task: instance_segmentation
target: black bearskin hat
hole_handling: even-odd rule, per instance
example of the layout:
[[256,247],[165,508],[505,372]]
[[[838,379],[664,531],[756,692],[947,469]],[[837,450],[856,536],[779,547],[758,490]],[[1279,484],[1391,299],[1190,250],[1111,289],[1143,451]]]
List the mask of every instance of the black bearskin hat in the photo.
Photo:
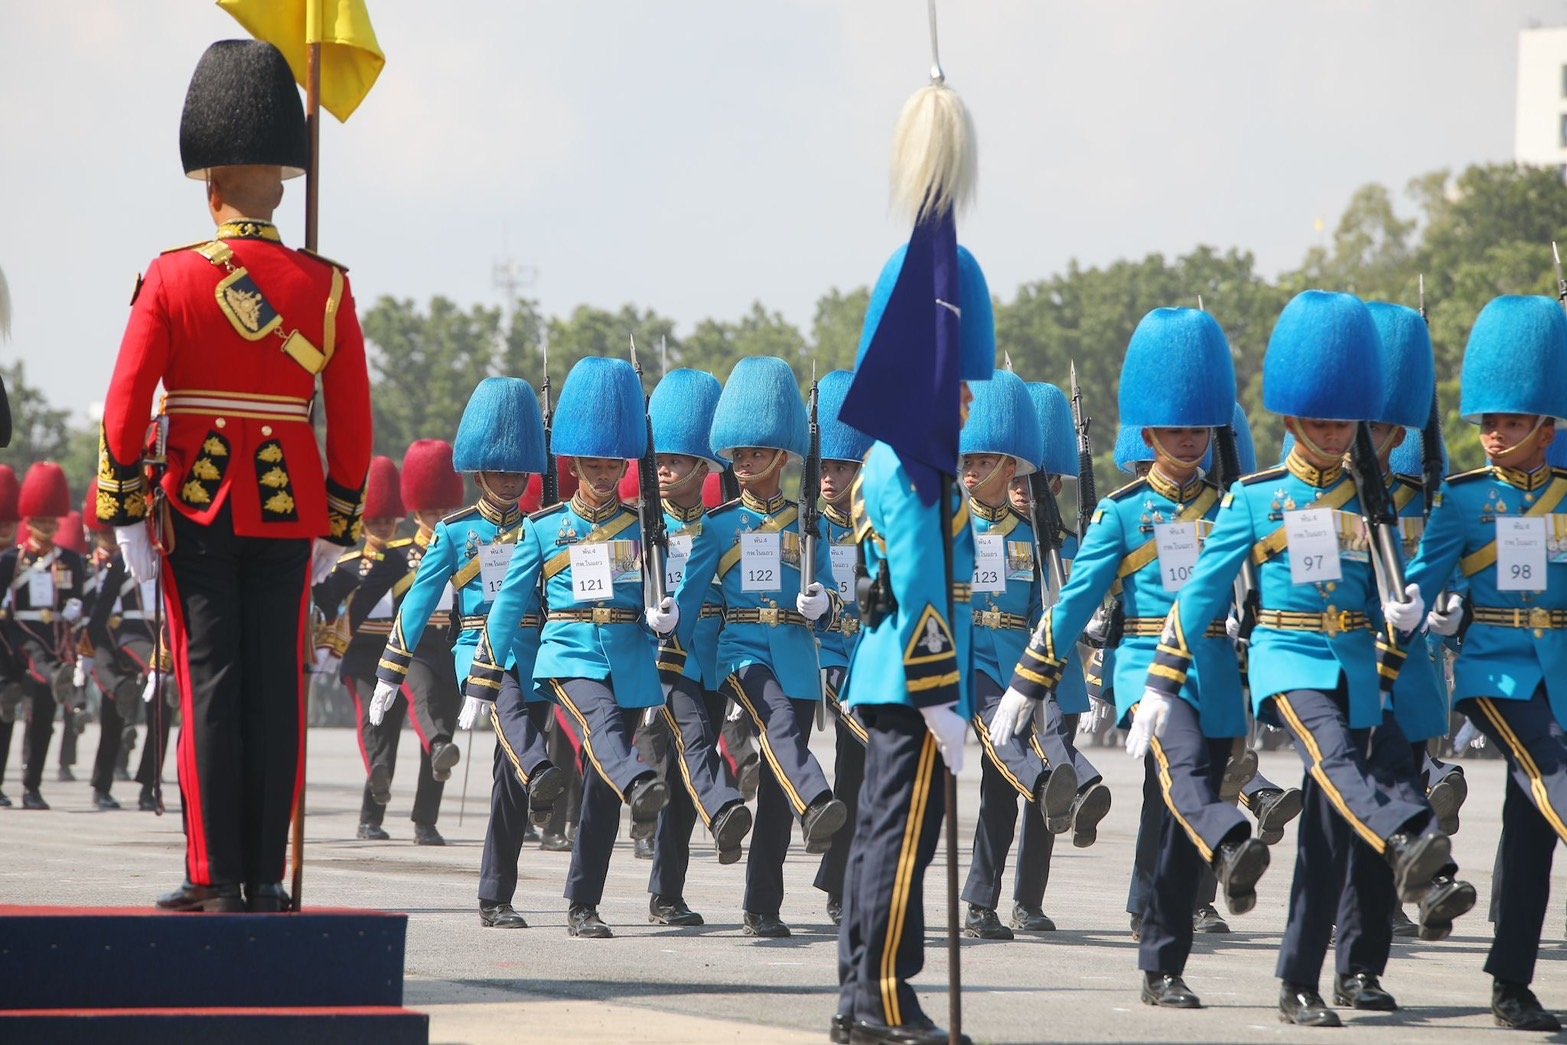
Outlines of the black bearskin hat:
[[217,41],[202,55],[188,88],[180,125],[180,154],[187,176],[204,179],[211,168],[238,165],[281,165],[284,179],[303,174],[308,162],[308,140],[302,102],[288,63],[276,46],[260,41],[250,39]]

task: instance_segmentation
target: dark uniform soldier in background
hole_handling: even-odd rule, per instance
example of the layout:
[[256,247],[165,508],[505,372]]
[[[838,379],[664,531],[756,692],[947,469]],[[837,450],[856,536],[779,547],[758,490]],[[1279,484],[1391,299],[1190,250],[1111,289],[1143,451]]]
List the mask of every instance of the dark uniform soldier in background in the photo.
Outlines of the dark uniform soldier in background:
[[[216,42],[202,57],[187,94],[179,138],[186,175],[205,180],[208,209],[218,229],[211,240],[167,252],[152,263],[139,287],[104,409],[97,516],[114,527],[127,564],[139,581],[162,576],[184,724],[178,747],[187,848],[186,882],[158,903],[172,910],[278,911],[291,905],[281,885],[290,817],[302,785],[305,630],[311,575],[323,575],[358,537],[362,487],[371,452],[371,418],[363,340],[343,268],[282,244],[271,217],[282,196],[282,179],[302,173],[308,152],[301,102],[286,62],[273,46],[249,40]],[[141,464],[153,393],[160,380],[166,465],[160,491],[170,510],[148,524],[150,491]],[[318,378],[323,388],[327,424],[325,469],[310,421]]]
[[53,543],[60,519],[70,512],[70,497],[65,475],[57,463],[39,462],[30,467],[21,488],[20,510],[25,520],[26,535],[21,544],[0,552],[0,585],[4,586],[5,639],[19,658],[23,693],[30,702],[27,719],[26,761],[22,777],[24,809],[48,810],[39,790],[58,701],[72,698],[75,653],[69,627],[81,618],[86,571],[83,557]]
[[[23,698],[20,662],[3,631],[0,629],[0,781],[3,781],[5,769],[7,765],[18,707]],[[15,545],[20,517],[18,504],[20,485],[13,469],[5,465],[0,465],[0,550]],[[12,806],[11,799],[0,789],[0,807]]]

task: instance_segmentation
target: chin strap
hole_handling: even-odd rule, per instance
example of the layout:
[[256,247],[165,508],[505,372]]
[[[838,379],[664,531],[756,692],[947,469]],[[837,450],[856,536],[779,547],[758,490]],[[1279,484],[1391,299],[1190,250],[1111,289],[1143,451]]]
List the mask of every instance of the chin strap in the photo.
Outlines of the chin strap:
[[1512,467],[1507,463],[1527,451],[1531,453],[1538,449],[1537,442],[1547,418],[1543,415],[1539,415],[1535,425],[1527,435],[1512,447],[1492,455],[1488,455],[1492,464],[1504,467]]
[[[1208,453],[1206,446],[1202,453],[1191,459],[1182,458],[1169,451],[1161,441],[1155,429],[1145,428],[1144,431],[1152,444],[1158,462],[1168,461],[1179,468],[1189,470],[1198,468]],[[1211,446],[1212,440],[1210,435],[1209,445]]]
[[1345,455],[1341,454],[1336,455],[1327,451],[1310,439],[1300,426],[1293,426],[1288,429],[1295,437],[1297,444],[1311,455],[1315,460],[1309,462],[1318,469],[1329,469],[1343,463]]
[[710,472],[710,467],[707,462],[699,459],[696,466],[691,469],[685,476],[667,485],[660,483],[660,496],[666,498],[676,496],[691,488],[693,484],[700,485]]

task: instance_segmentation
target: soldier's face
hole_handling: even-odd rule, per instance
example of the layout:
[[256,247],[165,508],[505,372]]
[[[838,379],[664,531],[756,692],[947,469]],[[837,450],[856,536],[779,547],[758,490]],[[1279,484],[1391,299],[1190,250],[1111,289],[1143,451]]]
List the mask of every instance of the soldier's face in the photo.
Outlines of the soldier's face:
[[1143,430],[1143,439],[1146,445],[1154,448],[1156,440],[1165,453],[1182,462],[1199,462],[1206,453],[1211,436],[1211,430],[1207,428],[1156,428]]
[[1026,513],[1029,509],[1029,499],[1028,480],[1024,477],[1014,477],[1008,485],[1008,492],[1009,500],[1013,508],[1021,513]]
[[854,479],[861,467],[858,462],[827,460],[821,464],[821,490],[823,498],[830,504],[837,506],[848,498]]
[[444,518],[454,513],[458,510],[456,506],[448,508],[420,510],[414,513],[415,520],[422,530],[431,531]]
[[10,547],[16,543],[18,532],[18,523],[14,522],[5,522],[0,524],[0,548]]
[[700,469],[704,478],[708,468],[707,462],[695,457],[681,454],[659,453],[656,455],[657,469],[657,477],[661,494],[666,495],[685,486],[687,480]]
[[527,473],[491,472],[481,473],[484,487],[497,501],[508,504],[512,504],[519,500],[525,491],[529,477]]
[[59,528],[59,520],[55,518],[36,518],[27,520],[29,529],[34,536],[42,540],[52,540]]
[[1369,426],[1373,444],[1383,465],[1386,465],[1393,451],[1405,441],[1406,431],[1403,426],[1370,422]]
[[1299,418],[1286,418],[1286,428],[1296,435],[1306,456],[1319,467],[1329,467],[1347,453],[1353,443],[1356,424],[1352,422]]
[[574,462],[573,469],[581,484],[589,487],[598,500],[603,500],[614,494],[628,467],[628,462],[617,459],[577,458]]
[[962,456],[962,472],[961,479],[970,494],[991,504],[997,504],[1005,496],[1005,492],[1016,471],[1016,461],[1008,455],[988,454],[971,454]]
[[378,541],[385,542],[390,540],[395,536],[400,520],[396,517],[383,517],[374,519],[366,519],[363,523],[363,528],[366,535]]
[[776,458],[783,452],[770,448],[747,447],[735,449],[732,455],[733,469],[736,476],[742,482],[765,475],[773,469]]
[[[1539,415],[1488,413],[1481,417],[1480,432],[1482,446],[1487,456],[1493,458],[1504,456],[1522,445],[1532,437],[1538,440],[1538,445],[1542,451],[1554,439],[1555,421],[1547,420],[1542,424]],[[1525,461],[1508,461],[1510,465],[1528,466]]]

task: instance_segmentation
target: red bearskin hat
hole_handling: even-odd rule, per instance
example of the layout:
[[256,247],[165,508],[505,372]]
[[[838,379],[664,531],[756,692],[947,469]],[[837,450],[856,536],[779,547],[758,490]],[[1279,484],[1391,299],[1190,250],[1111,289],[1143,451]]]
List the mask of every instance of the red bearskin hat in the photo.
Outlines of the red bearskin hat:
[[702,490],[702,500],[705,507],[711,509],[725,503],[723,484],[723,472],[712,471],[704,478]]
[[[530,475],[524,494],[519,501],[519,507],[526,513],[537,512],[542,506],[542,476],[538,474]],[[575,493],[578,487],[578,480],[569,470],[569,459],[556,458],[557,481],[560,499],[564,501],[569,500]]]
[[365,504],[362,517],[368,519],[402,518],[406,513],[400,495],[400,479],[396,463],[386,456],[377,456],[371,459],[367,480]]
[[20,484],[15,472],[10,466],[0,464],[0,523],[18,523],[21,518],[19,506]]
[[24,518],[63,518],[71,512],[71,498],[66,477],[61,467],[57,463],[44,461],[33,464],[28,470],[21,487],[19,502],[20,515]]
[[88,550],[87,541],[83,526],[83,517],[76,510],[71,510],[61,517],[59,527],[52,541],[57,547],[85,555]]
[[414,442],[405,454],[401,478],[401,494],[403,504],[409,512],[459,508],[466,502],[464,479],[453,468],[453,446],[444,440],[427,439]]
[[89,483],[81,515],[82,524],[89,533],[102,533],[109,532],[111,527],[99,521],[97,513],[97,497],[98,485],[95,478]]

